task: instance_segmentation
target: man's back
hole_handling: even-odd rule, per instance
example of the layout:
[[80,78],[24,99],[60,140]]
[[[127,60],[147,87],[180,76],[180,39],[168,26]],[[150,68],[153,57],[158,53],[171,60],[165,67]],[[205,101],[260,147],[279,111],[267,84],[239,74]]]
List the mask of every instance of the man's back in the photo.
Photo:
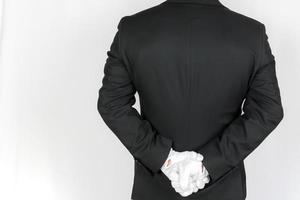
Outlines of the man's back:
[[[127,17],[122,18],[118,26],[119,30],[108,54],[108,58],[105,69],[105,75],[100,93],[98,105],[99,111],[105,121],[135,158],[135,177],[132,198],[136,200],[153,199],[173,200],[182,198],[172,190],[171,186],[166,178],[159,170],[170,146],[179,151],[192,150],[204,155],[204,163],[212,178],[210,184],[205,188],[187,198],[198,198],[202,200],[243,200],[246,195],[245,175],[243,159],[252,152],[277,125],[280,121],[283,114],[275,70],[275,62],[268,44],[264,25],[254,20],[231,11],[216,0],[168,0],[157,6]],[[141,116],[131,107],[135,101],[133,95],[137,91],[140,98]],[[246,98],[242,114],[241,108]]]

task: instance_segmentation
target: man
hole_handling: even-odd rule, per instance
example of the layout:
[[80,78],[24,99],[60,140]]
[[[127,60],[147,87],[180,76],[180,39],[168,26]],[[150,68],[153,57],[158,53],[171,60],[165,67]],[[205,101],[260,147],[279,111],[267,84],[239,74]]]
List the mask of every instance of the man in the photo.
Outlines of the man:
[[[110,48],[104,70],[103,84],[99,92],[98,109],[104,121],[125,146],[135,159],[135,175],[131,198],[135,200],[173,200],[188,199],[211,200],[242,200],[246,198],[246,180],[243,160],[271,133],[283,118],[283,111],[275,69],[275,61],[270,49],[264,25],[257,21],[231,11],[217,0],[167,0],[159,5],[132,15],[123,17],[119,23],[117,32]],[[134,95],[138,91],[141,107],[140,114],[132,107],[136,101]]]

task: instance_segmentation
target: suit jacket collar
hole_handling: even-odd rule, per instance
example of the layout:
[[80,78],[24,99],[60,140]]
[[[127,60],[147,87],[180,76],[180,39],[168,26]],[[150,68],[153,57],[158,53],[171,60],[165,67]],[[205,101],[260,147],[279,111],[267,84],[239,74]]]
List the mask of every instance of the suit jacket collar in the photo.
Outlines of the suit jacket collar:
[[223,5],[218,1],[220,0],[165,0],[168,2],[183,3],[197,3],[201,4],[214,5]]

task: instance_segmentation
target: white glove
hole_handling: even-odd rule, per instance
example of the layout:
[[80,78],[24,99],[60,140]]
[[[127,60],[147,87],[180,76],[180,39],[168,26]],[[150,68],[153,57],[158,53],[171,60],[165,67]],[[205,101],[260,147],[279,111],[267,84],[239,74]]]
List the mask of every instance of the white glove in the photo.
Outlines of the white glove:
[[185,161],[189,156],[190,153],[192,153],[187,151],[181,152],[177,152],[175,151],[171,148],[170,152],[167,159],[165,163],[161,168],[161,170],[171,181],[174,180],[174,181],[179,179],[179,173],[178,175],[179,166],[178,164]]
[[181,195],[185,197],[193,193],[198,191],[198,189],[204,189],[205,184],[209,182],[209,178],[208,173],[202,163],[203,157],[202,155],[192,151],[177,152],[171,149],[168,157],[165,163],[161,169],[164,174],[168,177],[171,182],[172,186],[176,192],[180,193]]
[[176,192],[180,193],[184,197],[188,196],[194,192],[195,194],[199,189],[203,189],[206,183],[210,181],[207,170],[205,168],[202,163],[196,160],[190,160],[184,167],[180,162],[179,167],[179,178],[176,182],[176,180],[172,180],[172,185]]

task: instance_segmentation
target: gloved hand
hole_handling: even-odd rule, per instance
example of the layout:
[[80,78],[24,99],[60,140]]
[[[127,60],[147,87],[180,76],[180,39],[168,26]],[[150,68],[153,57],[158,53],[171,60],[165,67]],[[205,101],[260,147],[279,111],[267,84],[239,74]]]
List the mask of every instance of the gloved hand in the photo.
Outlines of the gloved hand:
[[161,171],[168,177],[170,181],[178,181],[179,177],[179,165],[177,164],[182,163],[187,160],[188,157],[189,159],[189,154],[191,154],[192,153],[187,151],[181,152],[174,151],[171,147],[171,149],[167,159],[165,163],[161,168]]
[[180,162],[179,167],[179,178],[176,180],[172,180],[172,185],[176,192],[180,193],[184,197],[188,196],[194,192],[195,194],[199,189],[203,189],[206,183],[210,181],[207,170],[205,168],[202,163],[196,160],[190,160],[184,167]]
[[161,169],[164,174],[168,177],[171,182],[173,188],[184,197],[196,192],[200,189],[204,188],[205,184],[209,182],[209,178],[208,173],[202,163],[203,157],[202,155],[192,151],[177,152],[171,149],[168,157],[165,163]]

